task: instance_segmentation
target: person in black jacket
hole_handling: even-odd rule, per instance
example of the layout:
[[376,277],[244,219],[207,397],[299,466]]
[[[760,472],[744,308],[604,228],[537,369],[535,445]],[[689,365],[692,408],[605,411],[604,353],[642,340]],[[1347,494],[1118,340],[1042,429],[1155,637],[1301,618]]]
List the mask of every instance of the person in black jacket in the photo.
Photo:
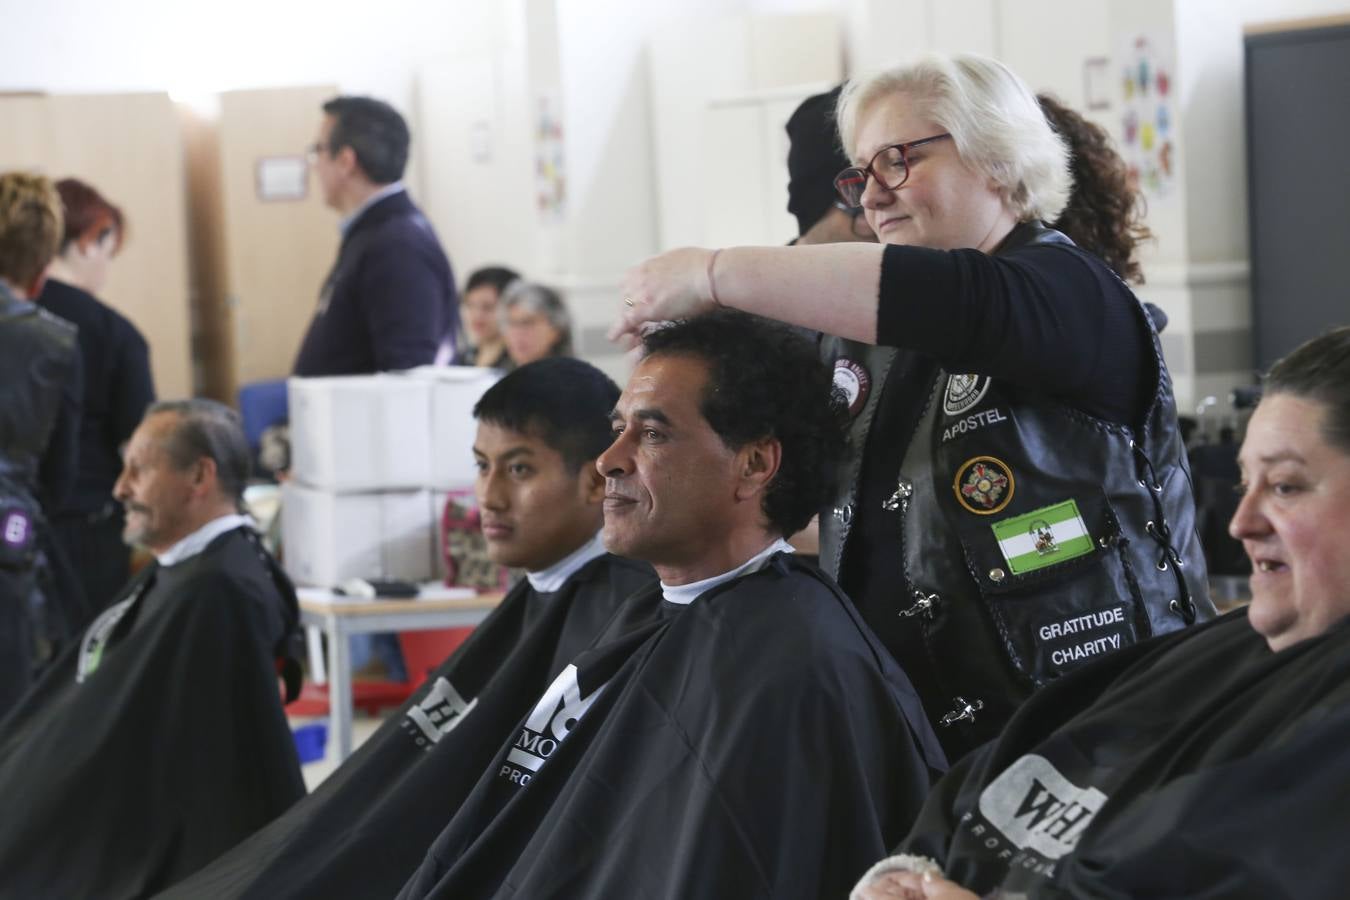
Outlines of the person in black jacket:
[[1243,494],[1228,528],[1252,562],[1251,604],[1210,623],[1142,643],[1059,680],[1028,701],[997,740],[972,754],[936,787],[898,854],[874,866],[852,895],[860,900],[895,898],[1054,897],[1243,898],[1344,896],[1350,867],[1344,849],[1350,764],[1344,749],[1350,738],[1350,559],[1343,547],[1350,526],[1350,327],[1340,327],[1302,345],[1272,367],[1240,452]]
[[54,635],[46,620],[53,606],[47,513],[64,500],[75,480],[81,383],[75,328],[29,301],[41,292],[47,266],[58,248],[62,231],[61,201],[53,185],[44,177],[22,173],[0,174],[0,717],[12,706],[32,682],[37,666],[49,652]]
[[341,214],[342,241],[336,263],[323,284],[316,313],[296,358],[292,373],[299,376],[366,374],[450,361],[458,329],[458,303],[451,266],[429,222],[411,200],[401,180],[409,153],[410,133],[402,116],[387,103],[368,97],[339,96],[325,103],[317,141],[310,149],[309,158],[327,204]]
[[896,347],[897,353],[837,358],[835,380],[848,390],[857,441],[844,487],[820,515],[820,557],[915,683],[949,755],[955,759],[994,736],[1032,690],[1102,654],[1213,615],[1171,382],[1152,320],[1132,292],[1102,260],[1042,223],[1056,221],[1070,195],[1070,156],[1029,89],[1005,66],[981,56],[934,57],[845,86],[837,112],[843,146],[854,163],[835,178],[841,201],[862,211],[882,246],[856,243],[778,248],[684,249],[650,259],[628,275],[618,336],[635,332],[647,321],[680,318],[722,303],[858,342]]
[[130,553],[122,539],[123,511],[111,492],[122,465],[121,450],[155,397],[147,342],[133,323],[96,296],[104,286],[112,260],[120,250],[127,230],[122,212],[88,184],[69,177],[56,183],[64,209],[64,237],[37,305],[77,326],[84,374],[84,400],[80,428],[79,474],[73,492],[52,517],[53,534],[78,578],[86,608],[70,608],[64,623],[69,634],[79,633],[93,615],[104,608],[130,577]]

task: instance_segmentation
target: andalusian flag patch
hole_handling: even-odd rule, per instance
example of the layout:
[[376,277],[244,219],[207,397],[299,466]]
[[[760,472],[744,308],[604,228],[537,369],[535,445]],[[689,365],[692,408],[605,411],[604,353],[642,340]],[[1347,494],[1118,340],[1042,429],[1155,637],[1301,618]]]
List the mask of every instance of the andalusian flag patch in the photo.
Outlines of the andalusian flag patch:
[[1086,528],[1075,501],[1069,500],[992,524],[992,529],[1011,572],[1020,575],[1091,553],[1094,544]]

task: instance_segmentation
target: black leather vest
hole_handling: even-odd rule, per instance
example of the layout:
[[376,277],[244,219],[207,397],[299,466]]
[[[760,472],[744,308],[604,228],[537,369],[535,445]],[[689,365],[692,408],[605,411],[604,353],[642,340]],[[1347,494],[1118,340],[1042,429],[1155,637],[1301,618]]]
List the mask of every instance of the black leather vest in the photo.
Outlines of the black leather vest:
[[[901,459],[898,483],[883,507],[900,517],[902,581],[895,589],[895,613],[920,630],[949,707],[927,710],[946,746],[972,747],[995,735],[1020,703],[1040,684],[1107,652],[1215,615],[1209,600],[1204,560],[1195,528],[1192,489],[1170,381],[1151,321],[1140,304],[1139,319],[1152,335],[1154,398],[1137,429],[1107,422],[1000,379],[940,371],[907,446],[895,448]],[[875,411],[864,408],[854,419],[849,465],[836,504],[820,518],[821,565],[837,578],[849,533],[868,430]],[[880,384],[897,351],[868,347],[864,358]],[[1067,240],[1056,232],[1042,231],[1031,240]],[[858,346],[849,341],[834,348],[857,358]]]

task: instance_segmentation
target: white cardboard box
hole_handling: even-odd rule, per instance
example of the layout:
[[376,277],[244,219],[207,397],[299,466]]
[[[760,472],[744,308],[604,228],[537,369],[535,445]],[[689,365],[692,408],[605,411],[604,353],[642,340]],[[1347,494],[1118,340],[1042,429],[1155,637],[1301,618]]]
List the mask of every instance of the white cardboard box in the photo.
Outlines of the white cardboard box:
[[423,488],[431,484],[431,380],[385,373],[375,375],[288,379],[288,393],[293,479],[308,486],[337,491],[372,491]]
[[471,411],[486,390],[502,377],[501,371],[474,367],[428,367],[412,369],[408,375],[430,383],[431,474],[427,485],[444,491],[471,488],[477,475],[472,452],[477,424]]
[[438,523],[430,490],[364,493],[345,493],[303,486],[291,481],[283,485],[282,526],[285,569],[297,584],[330,587],[350,578],[394,579],[419,582],[434,578]]

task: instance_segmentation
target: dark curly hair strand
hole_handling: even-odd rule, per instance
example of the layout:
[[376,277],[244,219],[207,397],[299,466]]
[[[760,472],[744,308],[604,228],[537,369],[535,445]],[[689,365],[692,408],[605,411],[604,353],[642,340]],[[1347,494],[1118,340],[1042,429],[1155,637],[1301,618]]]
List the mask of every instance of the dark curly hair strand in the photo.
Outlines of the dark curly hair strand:
[[1042,93],[1037,99],[1050,125],[1066,142],[1070,151],[1073,188],[1067,205],[1053,227],[1069,236],[1076,244],[1100,257],[1127,283],[1143,284],[1142,270],[1135,254],[1138,245],[1152,238],[1152,233],[1142,222],[1146,210],[1144,198],[1130,183],[1126,164],[1113,147],[1106,131],[1063,104],[1051,95]]

